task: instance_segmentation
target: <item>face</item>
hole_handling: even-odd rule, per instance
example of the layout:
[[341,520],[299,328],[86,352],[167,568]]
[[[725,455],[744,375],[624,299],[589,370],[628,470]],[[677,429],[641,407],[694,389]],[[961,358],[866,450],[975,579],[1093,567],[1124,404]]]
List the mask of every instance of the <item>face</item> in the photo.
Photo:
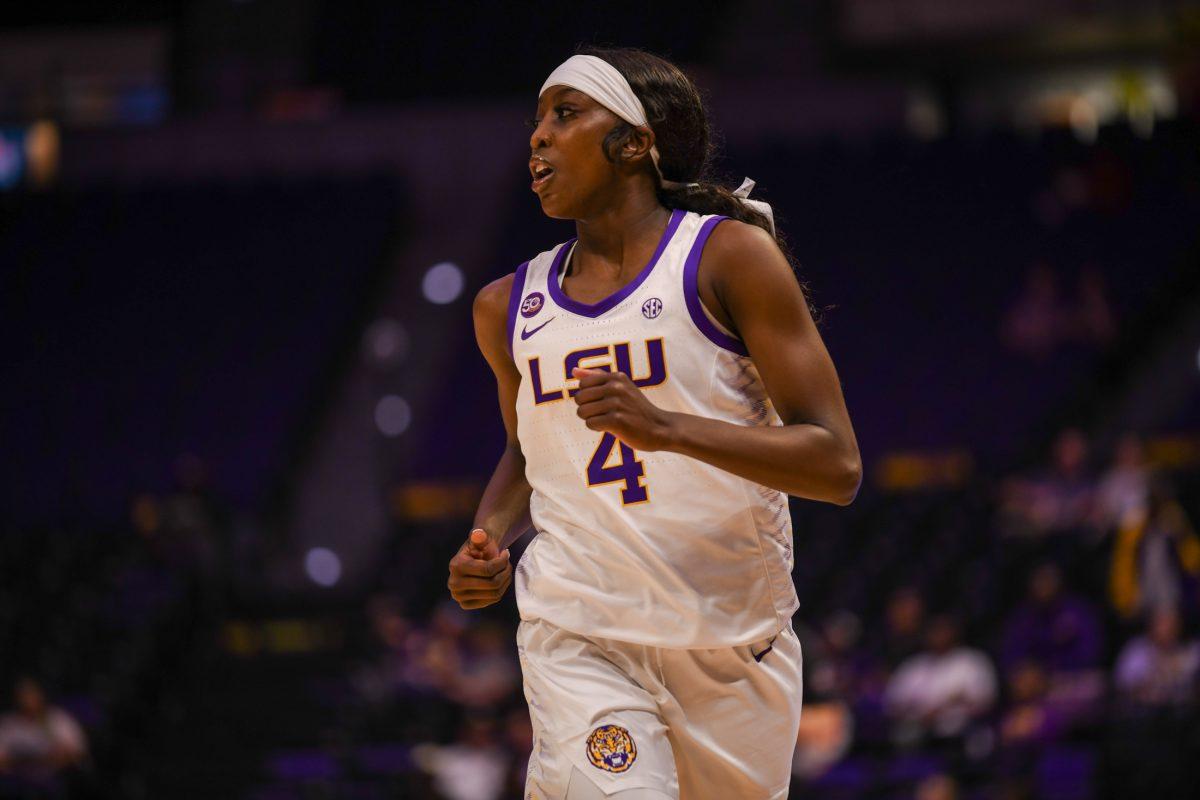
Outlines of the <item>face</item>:
[[533,735],[531,719],[527,711],[523,709],[518,709],[510,712],[505,721],[505,736],[512,748],[519,753],[527,753],[532,749]]
[[887,616],[888,626],[894,634],[903,635],[915,634],[920,628],[923,617],[923,603],[919,594],[912,590],[902,590],[893,595],[887,608]]
[[1033,574],[1030,581],[1029,592],[1035,603],[1044,604],[1050,603],[1058,596],[1061,585],[1061,576],[1057,567],[1051,564],[1042,564]]
[[603,139],[621,119],[584,93],[566,86],[550,86],[539,99],[534,129],[530,139],[531,153],[530,168],[533,179],[531,188],[538,196],[544,212],[554,219],[584,219],[609,203],[609,195],[617,189],[618,165],[608,161],[603,152]]
[[1150,637],[1159,647],[1169,647],[1174,645],[1179,641],[1180,627],[1180,620],[1178,614],[1173,609],[1158,609],[1152,616],[1150,626]]
[[492,746],[496,743],[496,734],[495,723],[488,719],[477,718],[467,720],[460,732],[460,737],[463,742],[473,747],[486,748]]
[[957,786],[952,778],[945,775],[934,775],[922,781],[918,786],[916,792],[916,800],[956,800],[958,796]]
[[918,784],[917,789],[917,800],[957,800],[959,795],[959,789],[953,778],[946,775],[933,775]]
[[1126,468],[1135,468],[1142,465],[1144,458],[1142,443],[1138,437],[1133,435],[1125,435],[1119,442],[1116,452],[1116,460],[1119,465]]
[[1024,662],[1016,667],[1009,677],[1010,688],[1013,699],[1019,702],[1031,702],[1041,697],[1045,692],[1047,686],[1045,672],[1034,662]]
[[951,619],[946,617],[938,617],[931,622],[926,635],[926,643],[928,648],[935,653],[945,653],[949,651],[957,644],[958,636],[957,624]]
[[1082,467],[1087,454],[1087,443],[1082,433],[1074,429],[1070,429],[1061,433],[1056,440],[1054,450],[1055,463],[1061,471],[1072,472]]
[[40,687],[32,681],[24,680],[17,684],[15,691],[15,704],[22,714],[29,716],[40,716],[45,707],[45,699]]
[[843,611],[836,613],[825,622],[824,632],[830,647],[839,652],[849,651],[857,641],[860,634],[861,628],[859,621],[852,613]]

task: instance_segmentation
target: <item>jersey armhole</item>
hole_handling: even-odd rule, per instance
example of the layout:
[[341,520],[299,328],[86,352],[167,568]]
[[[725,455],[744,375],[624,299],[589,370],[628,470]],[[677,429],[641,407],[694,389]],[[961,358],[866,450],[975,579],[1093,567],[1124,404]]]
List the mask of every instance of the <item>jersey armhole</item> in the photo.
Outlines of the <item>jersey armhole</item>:
[[521,301],[529,262],[528,261],[521,264],[515,272],[509,299],[506,331],[507,329],[506,348],[511,357],[513,353],[513,341],[516,318]]
[[718,215],[705,220],[698,232],[685,262],[683,273],[683,291],[689,316],[698,331],[716,345],[741,356],[748,356],[749,352],[742,341],[721,330],[709,316],[709,312],[704,307],[698,291],[698,269],[704,247],[715,226],[728,217]]

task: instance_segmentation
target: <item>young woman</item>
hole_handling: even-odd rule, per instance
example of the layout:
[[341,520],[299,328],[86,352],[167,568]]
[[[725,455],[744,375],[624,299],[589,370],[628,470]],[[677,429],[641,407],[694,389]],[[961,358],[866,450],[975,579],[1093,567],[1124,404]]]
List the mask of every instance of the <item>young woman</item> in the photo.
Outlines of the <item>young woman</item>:
[[532,524],[537,532],[517,567],[518,646],[536,738],[525,796],[538,799],[785,798],[801,705],[801,653],[790,620],[798,605],[791,579],[792,546],[787,494],[845,506],[857,493],[862,473],[858,449],[834,369],[795,275],[774,234],[769,207],[702,181],[710,162],[709,128],[697,89],[677,67],[653,55],[629,49],[590,49],[560,64],[541,89],[531,138],[533,187],[547,216],[576,221],[577,238],[553,247],[481,290],[473,306],[478,343],[496,376],[508,443],[478,509],[476,528],[450,563],[449,589],[464,609],[483,607],[501,598],[512,577],[507,546]]

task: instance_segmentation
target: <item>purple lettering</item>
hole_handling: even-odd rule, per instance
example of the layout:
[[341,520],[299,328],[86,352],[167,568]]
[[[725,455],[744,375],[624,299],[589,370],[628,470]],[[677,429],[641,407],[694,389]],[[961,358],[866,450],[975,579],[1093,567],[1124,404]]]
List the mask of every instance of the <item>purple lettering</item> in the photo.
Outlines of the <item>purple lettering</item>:
[[535,402],[535,405],[563,399],[563,394],[562,389],[547,393],[543,393],[540,371],[540,358],[534,357],[529,359],[530,373]]
[[628,375],[636,386],[643,388],[654,386],[664,383],[667,377],[663,344],[662,338],[645,341],[649,371],[645,377],[635,377],[632,368],[628,343],[621,343],[614,345],[615,362],[617,371]]
[[[607,345],[602,347],[595,347],[573,351],[566,356],[564,363],[564,372],[566,380],[573,380],[572,372],[574,368],[578,367],[583,360],[609,354],[610,349]],[[611,371],[611,365],[605,364],[587,368]],[[570,388],[567,395],[572,397],[578,392],[578,388]]]

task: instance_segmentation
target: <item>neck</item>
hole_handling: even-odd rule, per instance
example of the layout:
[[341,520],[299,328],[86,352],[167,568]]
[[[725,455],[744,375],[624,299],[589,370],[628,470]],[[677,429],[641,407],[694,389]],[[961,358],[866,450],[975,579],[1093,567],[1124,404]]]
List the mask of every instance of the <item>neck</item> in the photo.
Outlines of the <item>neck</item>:
[[605,203],[602,210],[576,221],[578,241],[576,252],[616,265],[619,271],[631,252],[638,253],[656,244],[670,217],[670,211],[660,204],[652,188],[648,191],[638,187]]

